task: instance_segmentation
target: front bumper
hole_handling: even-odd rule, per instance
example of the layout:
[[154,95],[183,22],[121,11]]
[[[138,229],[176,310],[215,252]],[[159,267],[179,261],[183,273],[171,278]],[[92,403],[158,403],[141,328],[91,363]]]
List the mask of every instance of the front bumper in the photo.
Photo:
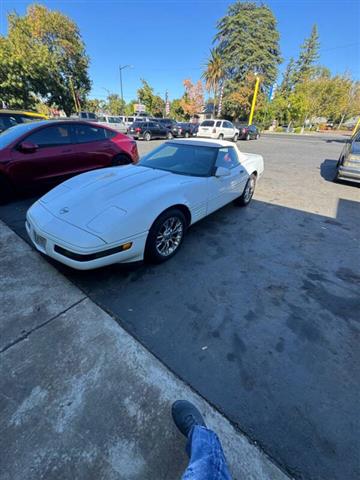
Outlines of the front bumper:
[[[146,240],[147,236],[147,232],[135,236],[122,239],[115,243],[109,244],[103,242],[97,246],[87,247],[84,244],[84,239],[82,239],[83,246],[74,245],[61,239],[56,237],[43,229],[35,222],[37,221],[28,215],[25,224],[28,235],[36,249],[42,253],[72,268],[79,270],[88,270],[97,268],[116,263],[125,263],[138,261],[143,259]],[[88,235],[92,242],[94,236],[86,232],[82,232]],[[126,249],[120,248],[125,245]],[[127,248],[130,243],[130,248]]]
[[199,132],[197,133],[197,137],[202,138],[212,138],[216,139],[217,138],[217,134],[210,131],[208,132]]
[[360,183],[360,168],[346,167],[342,165],[338,167],[338,179],[341,179],[350,181]]

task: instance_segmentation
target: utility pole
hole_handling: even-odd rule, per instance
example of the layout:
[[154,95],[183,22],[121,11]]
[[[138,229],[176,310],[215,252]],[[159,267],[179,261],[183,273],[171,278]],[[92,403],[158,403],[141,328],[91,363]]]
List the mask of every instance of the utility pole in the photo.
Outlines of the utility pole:
[[123,88],[122,74],[122,70],[126,68],[131,68],[134,66],[130,65],[125,65],[123,66],[119,65],[120,84],[120,88],[122,104],[122,113],[124,113],[123,111],[124,107]]
[[259,88],[260,79],[257,75],[256,77],[256,80],[253,98],[252,103],[251,110],[248,123],[250,125],[252,124],[253,118],[256,102],[257,97]]
[[357,131],[360,126],[360,115],[359,117],[352,133],[354,135]]

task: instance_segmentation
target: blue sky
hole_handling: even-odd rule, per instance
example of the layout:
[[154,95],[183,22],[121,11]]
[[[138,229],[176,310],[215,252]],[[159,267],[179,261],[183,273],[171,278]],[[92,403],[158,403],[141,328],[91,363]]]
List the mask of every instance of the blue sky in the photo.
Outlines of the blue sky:
[[[199,79],[216,31],[216,21],[224,15],[230,2],[222,0],[116,0],[41,0],[36,2],[61,11],[72,18],[79,26],[91,61],[90,74],[93,84],[92,97],[105,98],[108,90],[120,93],[118,65],[132,64],[134,68],[123,70],[124,97],[127,101],[136,97],[136,91],[140,84],[140,78],[145,78],[162,97],[168,89],[170,100],[183,94],[182,80],[186,78]],[[360,0],[269,0],[264,2],[271,7],[278,21],[281,50],[285,63],[292,56],[298,55],[300,45],[309,34],[314,23],[318,25],[321,45],[320,63],[330,68],[333,73],[349,72],[354,78],[360,80]],[[14,9],[20,14],[24,13],[27,6],[33,2],[18,0],[0,0],[0,33],[5,35],[7,27],[6,14]]]

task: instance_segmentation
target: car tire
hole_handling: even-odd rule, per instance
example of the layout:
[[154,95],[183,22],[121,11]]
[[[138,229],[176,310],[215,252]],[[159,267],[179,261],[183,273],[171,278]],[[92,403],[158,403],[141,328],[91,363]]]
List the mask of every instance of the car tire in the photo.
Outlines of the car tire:
[[218,139],[222,141],[223,139],[224,141],[224,135],[223,134],[219,134],[219,135]]
[[189,138],[190,135],[189,132],[185,132],[184,136],[186,137],[184,138]]
[[169,141],[170,140],[173,138],[173,134],[169,131],[169,133],[168,131],[166,137]]
[[[145,249],[145,260],[154,263],[161,263],[169,259],[177,253],[181,245],[186,232],[187,224],[185,217],[181,210],[176,208],[172,208],[162,213],[155,221],[150,229],[147,239]],[[170,235],[169,240],[173,237],[173,241],[177,246],[166,243],[164,245],[164,235]],[[174,229],[173,235],[171,238],[171,231],[165,231],[170,228]]]
[[241,196],[235,200],[235,204],[243,207],[249,205],[252,199],[255,190],[256,184],[256,180],[257,178],[255,173],[251,174],[246,184],[243,192]]
[[235,134],[233,138],[233,142],[237,143],[236,142],[238,141],[238,136],[239,138],[238,134]]
[[248,132],[245,138],[246,141],[249,141],[250,139],[250,135]]
[[4,175],[0,175],[0,204],[4,204],[8,202],[12,197],[14,193],[14,189],[11,183]]
[[112,160],[111,166],[119,166],[131,164],[132,162],[131,158],[128,155],[124,154],[117,154]]
[[145,141],[150,141],[151,139],[151,133],[149,132],[145,132],[145,135],[144,133],[143,137]]

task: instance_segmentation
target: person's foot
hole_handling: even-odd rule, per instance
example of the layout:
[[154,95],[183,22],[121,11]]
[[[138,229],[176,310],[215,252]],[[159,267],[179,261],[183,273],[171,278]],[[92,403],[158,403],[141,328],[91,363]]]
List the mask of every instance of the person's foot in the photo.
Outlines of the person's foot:
[[197,408],[191,403],[185,400],[178,400],[173,403],[172,408],[172,415],[174,422],[181,433],[187,437],[192,427],[197,425],[201,426],[206,427],[205,422],[201,414]]

